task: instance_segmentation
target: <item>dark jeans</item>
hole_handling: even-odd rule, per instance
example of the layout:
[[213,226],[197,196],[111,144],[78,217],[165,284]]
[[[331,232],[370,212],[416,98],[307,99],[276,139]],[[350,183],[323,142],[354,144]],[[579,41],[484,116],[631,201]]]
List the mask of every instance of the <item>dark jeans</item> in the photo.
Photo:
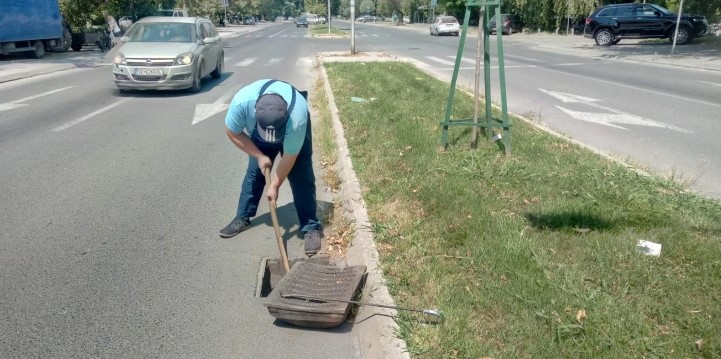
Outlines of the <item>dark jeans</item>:
[[[323,227],[316,216],[316,193],[315,178],[312,165],[312,142],[310,116],[309,117],[305,139],[296,161],[287,178],[290,184],[302,234],[312,230],[319,230]],[[248,169],[242,184],[237,213],[237,218],[250,218],[256,216],[258,205],[262,197],[265,184],[265,178],[255,158],[251,156],[249,160]],[[252,136],[254,143],[262,153],[270,158],[274,162],[278,154],[282,154],[282,144],[271,144],[259,141]]]

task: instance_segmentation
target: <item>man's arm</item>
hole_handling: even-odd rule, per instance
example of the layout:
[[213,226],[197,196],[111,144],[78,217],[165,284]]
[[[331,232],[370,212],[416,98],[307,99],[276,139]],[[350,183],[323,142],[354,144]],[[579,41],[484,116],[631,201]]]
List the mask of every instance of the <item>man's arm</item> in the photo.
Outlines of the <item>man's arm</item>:
[[267,167],[268,169],[272,168],[272,163],[270,159],[261,152],[253,142],[248,135],[243,132],[236,134],[226,128],[226,133],[232,142],[240,149],[257,160],[258,164],[263,172]]

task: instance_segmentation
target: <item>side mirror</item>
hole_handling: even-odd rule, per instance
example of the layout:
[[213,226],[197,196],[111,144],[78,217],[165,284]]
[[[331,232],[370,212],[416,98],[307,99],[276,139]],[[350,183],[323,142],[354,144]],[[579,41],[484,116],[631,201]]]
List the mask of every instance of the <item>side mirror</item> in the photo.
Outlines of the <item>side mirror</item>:
[[120,38],[120,41],[124,43],[125,43],[129,40],[128,39],[126,36],[124,36]]
[[211,37],[207,37],[202,40],[202,43],[208,45],[206,44],[211,44],[215,42],[215,39]]
[[654,14],[658,17],[660,17],[662,15],[661,12],[660,12],[656,10],[655,12],[654,10]]

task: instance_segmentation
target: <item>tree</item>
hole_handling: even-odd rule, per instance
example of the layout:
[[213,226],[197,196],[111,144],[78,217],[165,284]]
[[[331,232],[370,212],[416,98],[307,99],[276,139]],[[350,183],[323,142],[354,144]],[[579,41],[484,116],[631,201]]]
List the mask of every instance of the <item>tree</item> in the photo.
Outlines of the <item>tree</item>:
[[362,0],[361,4],[360,5],[360,13],[363,14],[372,14],[375,10],[375,5],[372,0]]

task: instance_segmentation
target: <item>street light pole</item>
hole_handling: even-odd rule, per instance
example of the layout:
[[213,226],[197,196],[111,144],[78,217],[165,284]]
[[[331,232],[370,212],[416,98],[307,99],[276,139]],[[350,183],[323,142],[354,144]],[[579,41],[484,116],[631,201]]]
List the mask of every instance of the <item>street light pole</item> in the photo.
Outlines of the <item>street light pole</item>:
[[327,3],[327,15],[328,31],[329,36],[331,33],[331,5],[330,0],[328,0]]
[[355,22],[355,0],[350,0],[350,6],[351,28],[351,55],[355,55],[355,26],[354,28]]

